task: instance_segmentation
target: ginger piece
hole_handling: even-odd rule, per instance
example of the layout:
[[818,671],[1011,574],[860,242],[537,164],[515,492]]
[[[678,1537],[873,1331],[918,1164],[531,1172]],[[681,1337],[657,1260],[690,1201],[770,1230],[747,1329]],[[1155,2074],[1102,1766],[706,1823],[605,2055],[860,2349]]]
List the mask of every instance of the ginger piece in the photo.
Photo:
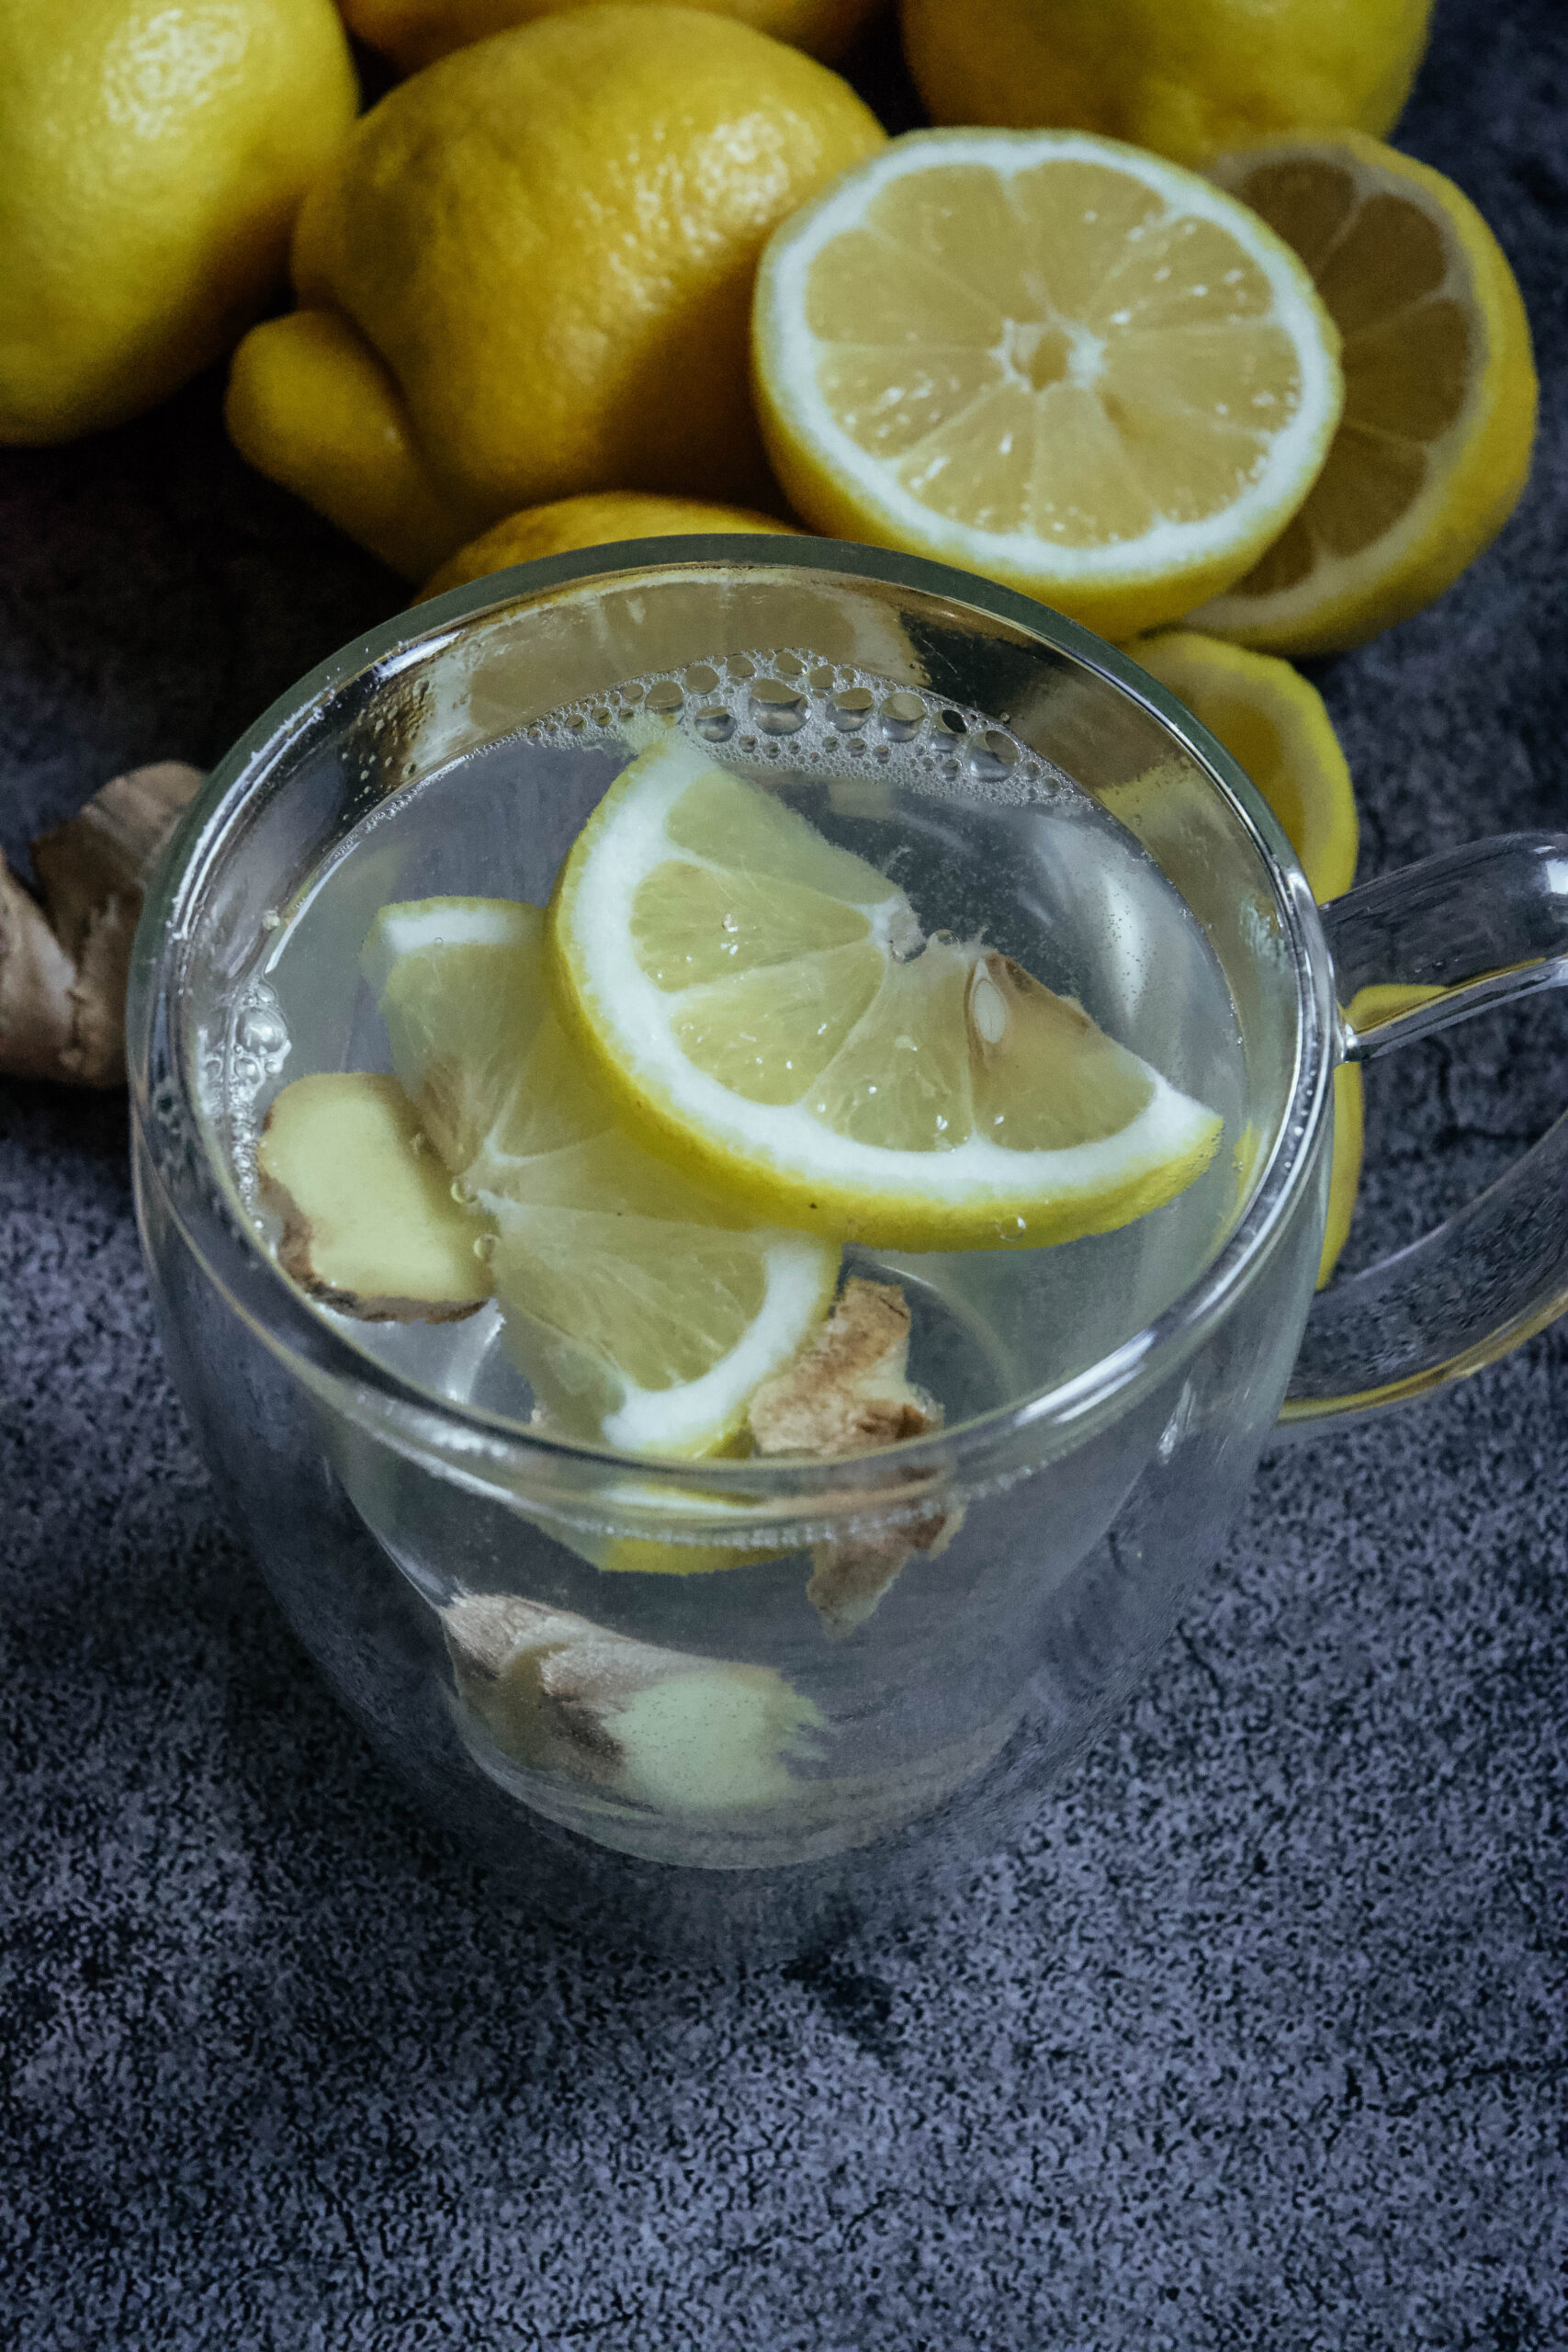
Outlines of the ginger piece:
[[750,1401],[749,1427],[759,1453],[798,1453],[823,1460],[899,1442],[941,1427],[941,1409],[926,1393],[908,1383],[907,1366],[911,1317],[901,1288],[856,1277],[848,1281],[825,1323],[813,1332],[791,1363],[761,1384]]
[[[910,1313],[901,1287],[852,1277],[829,1317],[785,1368],[758,1387],[749,1408],[749,1427],[759,1453],[830,1459],[870,1447],[895,1443],[941,1428],[941,1406],[907,1378]],[[892,1525],[815,1545],[807,1593],[830,1635],[841,1636],[869,1618],[914,1551],[940,1554],[958,1530],[964,1512],[938,1507]]]
[[269,1109],[256,1154],[262,1199],[282,1222],[277,1259],[284,1271],[318,1300],[361,1320],[444,1322],[468,1317],[491,1295],[490,1267],[475,1249],[483,1228],[454,1198],[446,1169],[423,1141],[415,1111],[394,1077],[364,1073],[321,1073],[299,1079],[281,1091]]
[[182,763],[166,761],[113,778],[65,823],[33,840],[31,853],[40,897],[27,890],[0,859],[0,1074],[107,1089],[125,1082],[124,1009],[130,953],[147,877],[174,825],[201,783],[200,772]]
[[794,1787],[785,1758],[812,1752],[804,1736],[821,1720],[815,1707],[773,1669],[669,1650],[615,1633],[583,1618],[512,1595],[467,1595],[444,1610],[444,1632],[459,1697],[506,1755],[525,1767],[558,1772],[664,1812],[720,1812],[779,1803]]
[[936,1558],[946,1549],[964,1521],[964,1509],[937,1509],[880,1530],[819,1544],[812,1548],[812,1573],[806,1590],[830,1637],[840,1639],[869,1619],[916,1550]]

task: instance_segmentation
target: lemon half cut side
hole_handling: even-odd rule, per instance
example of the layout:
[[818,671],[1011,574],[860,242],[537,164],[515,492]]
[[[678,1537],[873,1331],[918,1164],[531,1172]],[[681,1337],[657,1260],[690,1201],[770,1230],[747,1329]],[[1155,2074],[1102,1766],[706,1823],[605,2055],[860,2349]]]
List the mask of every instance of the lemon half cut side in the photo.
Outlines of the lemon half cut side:
[[832,843],[766,786],[724,770],[673,729],[647,747],[612,786],[570,851],[550,905],[550,944],[564,1023],[581,1041],[623,1118],[695,1179],[759,1216],[876,1246],[920,1250],[1039,1245],[1112,1228],[1174,1196],[1207,1164],[1223,1123],[1096,1025],[1086,1012],[980,942],[926,935],[905,893],[864,859]]
[[762,258],[753,309],[753,361],[764,441],[791,504],[818,530],[944,560],[1031,594],[1117,640],[1175,617],[1245,573],[1304,500],[1326,452],[1343,404],[1336,330],[1300,258],[1254,212],[1192,172],[1117,141],[1077,131],[949,130],[909,134],[844,174],[774,233]]
[[372,927],[361,961],[388,1027],[396,1073],[462,1198],[493,1230],[490,1267],[511,1348],[554,1425],[567,1434],[638,1453],[697,1457],[722,1447],[740,1427],[752,1390],[790,1358],[829,1309],[838,1272],[838,1250],[818,1238],[766,1226],[639,1148],[558,1026],[545,978],[544,915],[520,901],[434,898],[385,907]]

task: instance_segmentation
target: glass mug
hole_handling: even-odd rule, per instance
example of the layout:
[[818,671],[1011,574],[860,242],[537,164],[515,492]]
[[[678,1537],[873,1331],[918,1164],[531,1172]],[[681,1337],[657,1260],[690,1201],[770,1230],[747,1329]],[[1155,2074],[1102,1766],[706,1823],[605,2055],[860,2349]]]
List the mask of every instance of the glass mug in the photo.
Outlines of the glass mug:
[[[1568,1308],[1568,1118],[1466,1210],[1419,1243],[1314,1297],[1326,1206],[1335,1069],[1568,976],[1568,837],[1507,836],[1388,876],[1320,911],[1280,828],[1232,758],[1134,662],[1035,603],[946,567],[835,542],[727,537],[637,542],[527,564],[405,613],[327,662],[266,713],[209,779],[149,891],[136,947],[129,1022],[137,1209],[170,1366],[214,1481],[288,1617],[331,1685],[449,1825],[556,1919],[713,1957],[778,1954],[919,1890],[941,1866],[995,1844],[1148,1668],[1197,1569],[1216,1555],[1271,1432],[1376,1409],[1472,1373]],[[487,1408],[479,1379],[464,1403],[411,1381],[377,1331],[319,1308],[280,1273],[247,1203],[237,1103],[280,1083],[285,1043],[265,978],[285,913],[367,813],[560,707],[642,675],[782,647],[987,712],[1119,819],[1179,891],[1224,971],[1244,1056],[1247,1150],[1225,1222],[1190,1279],[1144,1285],[1147,1313],[1066,1375],[1028,1387],[1028,1329],[1018,1332],[1021,1394],[954,1426],[849,1459],[651,1461],[573,1443]],[[540,902],[585,812],[523,782],[527,896]],[[809,1572],[897,1567],[874,1613],[839,1640],[805,1597]],[[1022,1295],[1009,1251],[975,1260],[994,1317]],[[296,1069],[344,1054],[342,1008],[294,1048]],[[1339,1006],[1383,1012],[1353,1032]],[[345,939],[344,1004],[359,934]]]

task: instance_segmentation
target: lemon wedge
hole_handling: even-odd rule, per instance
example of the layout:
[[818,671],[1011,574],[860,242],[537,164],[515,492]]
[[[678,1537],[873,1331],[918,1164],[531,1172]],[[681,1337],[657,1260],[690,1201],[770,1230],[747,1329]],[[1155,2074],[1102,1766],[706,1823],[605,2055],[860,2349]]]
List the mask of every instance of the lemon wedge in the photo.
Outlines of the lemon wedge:
[[1314,685],[1286,661],[1252,651],[1195,631],[1181,628],[1136,640],[1125,649],[1132,658],[1171,691],[1235,758],[1281,825],[1320,904],[1346,893],[1353,883],[1358,854],[1359,824],[1350,773],[1322,696]]
[[[1170,630],[1135,642],[1125,650],[1179,699],[1238,761],[1282,827],[1318,902],[1326,902],[1352,888],[1358,856],[1359,823],[1350,773],[1325,707],[1315,687],[1287,662],[1190,630]],[[1327,1283],[1348,1239],[1359,1184],[1363,1146],[1362,1080],[1359,1066],[1345,1062],[1335,1071],[1334,1147],[1325,1237],[1317,1286]]]
[[389,1029],[395,1071],[462,1199],[494,1227],[490,1266],[510,1346],[550,1418],[566,1432],[637,1452],[694,1457],[716,1450],[740,1427],[752,1390],[787,1361],[828,1310],[837,1276],[838,1250],[815,1237],[760,1226],[745,1207],[716,1198],[632,1140],[558,1025],[546,986],[543,914],[521,902],[435,898],[384,908],[369,933],[361,962]]
[[1495,238],[1468,198],[1442,175],[1367,136],[1348,130],[1280,139],[1215,163],[1214,177],[1258,211],[1302,255],[1341,333],[1347,392],[1344,417],[1317,482],[1278,541],[1239,583],[1193,616],[1199,628],[1290,654],[1323,654],[1353,646],[1431,603],[1491,541],[1515,508],[1529,474],[1538,393],[1529,329],[1519,290]]
[[773,233],[756,284],[752,342],[760,413],[770,457],[794,507],[819,531],[942,559],[1033,594],[1117,639],[1173,618],[1242,577],[1304,500],[1326,453],[1343,402],[1336,331],[1299,257],[1256,214],[1182,166],[1085,131],[952,130],[908,135],[847,172]]
[[673,730],[647,747],[612,786],[569,854],[550,909],[554,972],[564,1013],[624,1116],[691,1174],[755,1213],[880,1246],[931,1249],[1040,1245],[1119,1226],[1176,1194],[1207,1164],[1222,1122],[1103,1033],[1083,1010],[981,943],[926,936],[905,893],[863,859],[833,844],[767,787],[716,767]]

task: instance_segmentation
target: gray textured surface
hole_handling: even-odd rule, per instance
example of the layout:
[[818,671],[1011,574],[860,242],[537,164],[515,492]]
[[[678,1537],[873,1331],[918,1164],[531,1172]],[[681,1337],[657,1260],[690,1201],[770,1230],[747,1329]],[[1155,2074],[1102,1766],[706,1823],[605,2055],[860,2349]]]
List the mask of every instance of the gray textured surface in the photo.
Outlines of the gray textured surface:
[[[732,1986],[553,1940],[438,1841],[320,1688],[220,1525],[159,1367],[130,1220],[120,1105],[15,1089],[0,1106],[3,1864],[0,1983],[0,2341],[23,2352],[155,2346],[800,2347],[983,2347],[1563,2346],[1563,1607],[1568,1333],[1561,1327],[1438,1406],[1276,1460],[1143,1697],[1063,1785],[1020,1850],[979,1860],[964,1896],[908,1937]],[[224,453],[210,385],[104,442],[0,460],[0,831],[11,850],[114,770],[159,754],[209,761],[295,674],[395,601],[387,578]],[[1568,24],[1559,5],[1439,0],[1436,44],[1401,137],[1476,196],[1514,257],[1535,320],[1547,400],[1537,482],[1506,538],[1439,606],[1323,676],[1363,795],[1367,873],[1494,829],[1568,822],[1560,564],[1568,504],[1562,253],[1568,235]],[[1372,1082],[1370,1182],[1357,1253],[1413,1232],[1499,1167],[1568,1100],[1568,1028],[1549,1006],[1408,1055]]]

